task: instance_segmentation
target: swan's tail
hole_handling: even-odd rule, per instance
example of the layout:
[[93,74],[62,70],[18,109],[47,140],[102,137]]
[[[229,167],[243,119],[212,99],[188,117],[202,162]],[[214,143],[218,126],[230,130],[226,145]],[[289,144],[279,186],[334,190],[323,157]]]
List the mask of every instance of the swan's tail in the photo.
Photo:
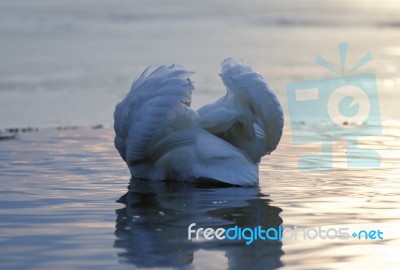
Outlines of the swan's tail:
[[186,107],[191,101],[191,91],[195,89],[188,78],[193,72],[186,71],[181,65],[165,65],[155,69],[147,68],[138,79],[134,82],[128,95],[116,106],[114,114],[115,146],[126,163],[131,166],[136,162],[146,159],[147,153],[149,145],[157,134],[168,127],[175,117],[176,111],[183,108],[189,109]]

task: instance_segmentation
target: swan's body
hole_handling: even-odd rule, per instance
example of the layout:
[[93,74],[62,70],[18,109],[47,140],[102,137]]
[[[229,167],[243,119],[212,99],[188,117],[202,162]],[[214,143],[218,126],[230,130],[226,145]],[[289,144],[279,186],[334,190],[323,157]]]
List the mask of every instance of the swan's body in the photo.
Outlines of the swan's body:
[[202,107],[197,111],[190,108],[191,92],[195,89],[188,77],[192,74],[178,65],[162,66],[154,70],[146,69],[132,87],[129,93],[116,107],[114,114],[115,146],[131,171],[132,176],[152,180],[197,181],[203,179],[215,180],[231,184],[246,186],[258,184],[258,164],[262,156],[269,154],[276,148],[282,135],[283,121],[283,113],[278,100],[262,78],[249,67],[239,63],[232,59],[223,60],[221,77],[227,89],[227,94],[216,102]]

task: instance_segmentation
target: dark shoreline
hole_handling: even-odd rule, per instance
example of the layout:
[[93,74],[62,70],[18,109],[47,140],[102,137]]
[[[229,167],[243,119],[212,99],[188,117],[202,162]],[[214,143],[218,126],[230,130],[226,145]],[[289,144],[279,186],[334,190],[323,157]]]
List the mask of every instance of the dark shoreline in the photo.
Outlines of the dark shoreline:
[[86,128],[95,129],[101,129],[105,128],[105,125],[101,124],[97,124],[89,127],[85,126],[81,126],[71,125],[41,128],[37,127],[17,127],[0,129],[0,141],[5,140],[10,140],[17,139],[21,133],[29,133],[38,132],[39,130],[46,129],[54,129],[59,131],[64,130],[74,130]]

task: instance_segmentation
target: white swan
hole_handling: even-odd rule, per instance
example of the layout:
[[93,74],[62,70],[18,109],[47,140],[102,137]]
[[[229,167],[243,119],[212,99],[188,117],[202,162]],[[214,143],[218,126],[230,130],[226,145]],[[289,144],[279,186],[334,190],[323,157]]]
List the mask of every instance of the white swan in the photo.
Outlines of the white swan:
[[133,177],[156,180],[198,181],[205,180],[214,180],[235,185],[250,186],[258,184],[258,165],[262,156],[269,154],[277,147],[282,134],[283,122],[283,114],[279,101],[260,75],[252,71],[250,67],[229,58],[222,61],[222,71],[220,75],[227,89],[227,94],[215,102],[204,106],[196,111],[190,108],[191,93],[194,89],[189,77],[192,73],[177,65],[162,66],[154,70],[148,67],[133,84],[129,93],[116,107],[114,114],[115,146],[128,166]]

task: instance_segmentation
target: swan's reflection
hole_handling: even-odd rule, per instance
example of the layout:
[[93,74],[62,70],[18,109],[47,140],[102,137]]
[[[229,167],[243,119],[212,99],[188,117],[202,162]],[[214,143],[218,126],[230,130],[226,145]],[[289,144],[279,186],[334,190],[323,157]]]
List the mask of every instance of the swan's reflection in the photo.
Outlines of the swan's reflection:
[[245,269],[251,266],[258,269],[274,269],[283,265],[280,258],[283,253],[281,241],[255,241],[250,245],[245,245],[245,241],[216,240],[204,241],[194,241],[188,240],[188,226],[192,223],[196,223],[196,227],[226,228],[235,226],[252,228],[259,226],[266,228],[272,227],[276,228],[282,224],[282,220],[279,216],[280,208],[269,205],[269,200],[259,192],[259,188],[225,187],[201,187],[190,184],[178,183],[138,181],[131,181],[128,193],[121,197],[120,202],[125,203],[126,207],[117,211],[115,247],[124,249],[118,253],[120,261],[132,263],[137,267],[180,267],[184,266],[191,268],[195,253],[198,249],[224,251],[227,258],[227,269]]

